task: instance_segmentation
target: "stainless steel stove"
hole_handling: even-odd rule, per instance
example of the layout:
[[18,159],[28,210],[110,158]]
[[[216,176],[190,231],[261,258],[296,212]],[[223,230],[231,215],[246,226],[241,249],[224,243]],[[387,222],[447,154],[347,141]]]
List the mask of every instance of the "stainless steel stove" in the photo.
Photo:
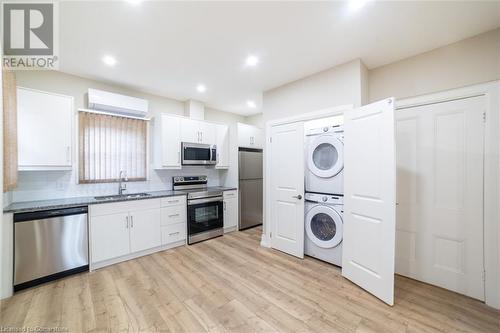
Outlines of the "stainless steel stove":
[[210,189],[208,186],[208,180],[207,176],[175,176],[173,179],[173,190],[187,193],[187,214],[188,236],[188,244],[196,243],[205,240],[223,235],[223,191],[216,189]]

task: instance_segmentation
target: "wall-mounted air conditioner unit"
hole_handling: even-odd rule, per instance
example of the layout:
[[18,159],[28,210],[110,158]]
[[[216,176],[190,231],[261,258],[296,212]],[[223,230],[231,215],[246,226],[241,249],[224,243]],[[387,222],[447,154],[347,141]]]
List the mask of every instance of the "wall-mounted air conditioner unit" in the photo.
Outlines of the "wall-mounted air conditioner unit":
[[88,88],[88,108],[93,110],[102,111],[121,114],[138,117],[146,117],[148,110],[148,102],[147,100],[124,95]]

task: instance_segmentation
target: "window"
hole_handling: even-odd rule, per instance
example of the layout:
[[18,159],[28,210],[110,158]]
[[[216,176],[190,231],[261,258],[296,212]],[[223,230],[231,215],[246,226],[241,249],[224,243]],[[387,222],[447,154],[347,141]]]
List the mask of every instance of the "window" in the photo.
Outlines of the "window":
[[129,181],[145,181],[147,173],[147,121],[143,120],[98,113],[84,112],[79,112],[79,183],[97,183],[114,182],[119,180],[120,171],[125,171]]

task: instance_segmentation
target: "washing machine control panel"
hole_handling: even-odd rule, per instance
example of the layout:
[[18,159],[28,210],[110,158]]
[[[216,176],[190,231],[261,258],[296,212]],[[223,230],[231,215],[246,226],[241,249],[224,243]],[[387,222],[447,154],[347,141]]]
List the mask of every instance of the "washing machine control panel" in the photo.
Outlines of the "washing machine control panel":
[[305,196],[305,200],[308,201],[312,202],[328,204],[335,205],[342,205],[343,203],[343,196],[341,195],[324,194],[318,193],[306,193]]

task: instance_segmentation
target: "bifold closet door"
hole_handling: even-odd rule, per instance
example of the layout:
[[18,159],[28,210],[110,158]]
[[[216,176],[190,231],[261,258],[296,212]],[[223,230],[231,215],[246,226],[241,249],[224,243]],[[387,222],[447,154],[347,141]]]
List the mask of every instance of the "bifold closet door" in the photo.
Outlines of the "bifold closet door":
[[344,233],[343,243],[342,275],[390,305],[394,304],[394,274],[396,174],[394,104],[394,99],[390,98],[355,109],[346,111],[344,115]]
[[430,104],[396,110],[397,128],[398,203],[397,212],[396,253],[396,269],[397,273],[460,293],[484,301],[483,205],[484,123],[483,114],[486,108],[485,96],[479,96],[463,99]]
[[271,247],[303,259],[304,253],[304,138],[304,129],[302,121],[296,123],[273,126],[271,130],[271,144],[268,153],[270,168],[269,180],[271,189],[270,193],[271,197]]

